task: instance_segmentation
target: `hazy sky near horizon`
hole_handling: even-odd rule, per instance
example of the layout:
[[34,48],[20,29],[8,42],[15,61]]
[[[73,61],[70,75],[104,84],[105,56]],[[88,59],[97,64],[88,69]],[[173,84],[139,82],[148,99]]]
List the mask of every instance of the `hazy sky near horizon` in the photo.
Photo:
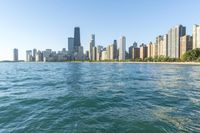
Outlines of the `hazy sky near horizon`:
[[89,45],[90,35],[94,33],[96,36],[96,44],[106,46],[112,43],[114,39],[118,39],[122,35],[126,36],[127,40],[127,48],[135,41],[139,43],[147,43],[151,41],[154,42],[156,36],[166,34],[171,27],[178,24],[182,24],[187,27],[187,33],[191,34],[193,24],[200,23],[200,9],[199,11],[200,0],[125,0],[0,0],[0,60],[12,60],[13,52],[13,48],[19,48],[19,59],[25,59],[25,51],[34,48],[42,50],[49,48],[57,51],[67,47],[67,38],[73,36],[73,31],[75,26],[79,26],[81,30],[81,41],[85,51],[87,50]]

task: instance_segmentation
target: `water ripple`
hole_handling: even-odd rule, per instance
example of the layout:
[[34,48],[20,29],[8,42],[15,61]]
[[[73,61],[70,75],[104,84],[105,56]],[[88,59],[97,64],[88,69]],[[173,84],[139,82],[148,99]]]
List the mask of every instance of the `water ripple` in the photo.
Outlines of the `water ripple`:
[[149,132],[169,133],[180,132],[200,132],[200,78],[200,71],[199,66],[185,65],[140,64],[90,63],[0,63],[0,132],[59,132],[68,132],[72,133],[81,132],[109,132],[113,133],[120,132],[138,132],[142,133]]

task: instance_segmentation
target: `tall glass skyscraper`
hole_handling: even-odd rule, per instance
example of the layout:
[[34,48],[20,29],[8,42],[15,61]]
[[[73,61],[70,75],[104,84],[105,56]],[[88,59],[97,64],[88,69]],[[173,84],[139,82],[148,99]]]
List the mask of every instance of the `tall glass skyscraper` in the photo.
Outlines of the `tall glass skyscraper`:
[[74,52],[77,52],[78,54],[78,49],[80,45],[81,47],[80,36],[80,28],[79,27],[75,27],[74,30]]

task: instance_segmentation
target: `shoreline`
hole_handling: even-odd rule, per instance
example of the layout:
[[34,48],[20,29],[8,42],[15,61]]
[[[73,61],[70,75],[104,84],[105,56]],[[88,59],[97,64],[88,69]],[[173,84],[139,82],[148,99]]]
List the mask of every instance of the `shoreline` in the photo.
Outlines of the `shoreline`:
[[45,63],[43,64],[48,63],[84,63],[99,64],[97,63],[102,64],[165,64],[169,65],[167,64],[171,65],[169,64],[174,65],[200,65],[200,62],[114,62],[104,61],[106,62],[102,61],[100,62],[96,62],[82,61],[84,62],[79,61],[59,62],[11,62],[13,61],[9,62],[1,62],[0,60],[0,63]]
[[105,63],[112,64],[168,64],[171,65],[169,64],[176,65],[200,65],[200,62],[70,62],[73,63],[103,63],[107,64]]

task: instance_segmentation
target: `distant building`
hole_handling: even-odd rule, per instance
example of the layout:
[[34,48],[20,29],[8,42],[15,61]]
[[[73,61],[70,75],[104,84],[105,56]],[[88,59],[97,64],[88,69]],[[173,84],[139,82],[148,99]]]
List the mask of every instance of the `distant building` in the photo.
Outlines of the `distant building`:
[[32,56],[33,58],[32,54],[32,50],[27,50],[26,53],[26,62],[31,62],[32,60]]
[[18,61],[18,49],[15,48],[13,51],[13,61]]
[[107,53],[107,60],[110,60],[110,45],[108,45],[106,49]]
[[151,41],[147,47],[148,47],[148,51],[147,54],[148,52],[147,56],[148,58],[151,57],[153,58],[153,43]]
[[132,58],[132,52],[133,48],[137,48],[137,43],[135,41],[132,46],[129,47],[129,56],[127,57]]
[[74,30],[74,52],[78,53],[78,49],[80,45],[81,47],[80,34],[80,28],[79,27],[75,27]]
[[101,59],[102,54],[103,46],[98,45],[97,47],[96,58],[97,61],[100,61]]
[[113,56],[115,57],[113,57],[116,61],[118,59],[118,55],[117,44],[117,40],[114,40],[113,45]]
[[192,50],[192,37],[188,35],[184,35],[186,36],[182,36],[180,40],[180,57],[186,52],[189,50]]
[[135,48],[139,47],[137,46],[137,42],[134,42],[132,46]]
[[33,52],[32,61],[36,61],[36,59],[37,49],[33,49]]
[[107,51],[105,50],[103,51],[102,52],[102,56],[101,60],[103,61],[108,60],[108,58]]
[[157,56],[158,56],[158,46],[155,42],[152,47],[152,56],[153,58]]
[[183,25],[180,25],[176,26],[170,29],[170,31],[168,33],[168,56],[172,58],[179,58],[180,56],[180,38],[186,34],[186,27],[182,26]]
[[95,61],[98,59],[96,57],[97,53],[97,48],[95,47],[93,47],[92,52],[92,60]]
[[146,45],[142,44],[140,47],[140,58],[144,60],[147,56],[148,49]]
[[86,51],[85,54],[84,58],[85,60],[89,60],[89,51]]
[[46,49],[46,50],[42,52],[43,56],[43,60],[45,61],[49,61],[54,59],[52,58],[51,57],[52,53],[52,49]]
[[115,50],[114,52],[114,44],[111,44],[109,47],[109,58],[110,60],[114,60],[115,59],[114,56],[115,52],[114,54]]
[[83,60],[84,59],[84,55],[83,50],[84,52],[83,47],[84,46],[79,46],[78,49],[78,60]]
[[168,35],[166,33],[163,37],[163,56],[168,57]]
[[200,48],[200,24],[198,25],[194,25],[193,28],[193,49],[198,48]]
[[126,50],[126,39],[123,35],[119,40],[119,60],[125,60]]
[[36,54],[36,62],[42,62],[43,60],[43,56],[41,51],[38,51]]
[[132,59],[139,59],[140,57],[140,48],[135,47],[135,48],[132,49]]
[[91,37],[89,49],[89,56],[90,60],[93,60],[93,47],[95,47],[95,36],[96,35],[92,34]]
[[158,54],[157,52],[158,56],[162,56],[163,54],[163,35],[162,37],[161,35],[156,38],[156,43],[158,47],[157,50]]
[[71,57],[72,55],[73,57],[74,51],[74,38],[70,37],[68,39],[68,51]]

